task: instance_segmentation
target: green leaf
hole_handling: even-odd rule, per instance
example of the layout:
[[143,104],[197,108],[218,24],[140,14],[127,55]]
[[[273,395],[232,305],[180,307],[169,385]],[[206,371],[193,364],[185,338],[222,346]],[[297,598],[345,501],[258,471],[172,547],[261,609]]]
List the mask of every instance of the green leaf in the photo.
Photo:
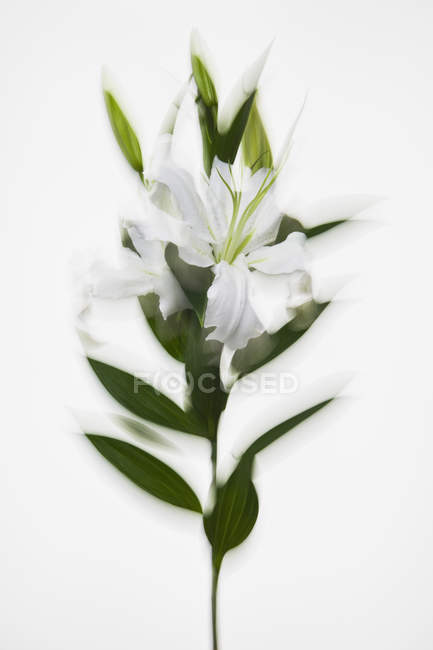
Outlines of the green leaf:
[[294,232],[301,232],[305,234],[305,230],[301,222],[294,218],[287,215],[283,215],[276,238],[272,245],[275,245],[281,243],[286,240],[289,235]]
[[251,169],[253,174],[260,169],[265,168],[269,169],[273,167],[273,159],[270,145],[257,105],[257,99],[256,97],[251,109],[243,137],[242,142],[243,155],[245,164]]
[[124,475],[138,486],[150,494],[170,504],[200,513],[202,509],[197,496],[183,478],[167,465],[147,452],[124,441],[104,436],[92,434],[86,434],[87,438],[102,455]]
[[161,446],[174,448],[174,446],[164,437],[161,434],[150,427],[145,423],[123,415],[117,414],[113,414],[112,417],[117,424],[124,429],[134,437],[141,441],[157,444]]
[[325,223],[309,228],[305,228],[304,231],[307,237],[310,238],[328,231],[338,226],[347,222],[347,219],[340,219],[342,220],[337,220],[330,222]]
[[222,344],[218,341],[206,339],[210,329],[203,329],[197,317],[193,317],[190,322],[187,343],[185,350],[185,368],[190,388],[190,397],[193,408],[207,424],[209,438],[211,439],[215,436],[220,416],[226,405],[228,395],[222,388],[220,377],[219,366]]
[[233,365],[239,373],[240,377],[252,372],[269,362],[285,351],[302,337],[329,304],[330,303],[317,303],[313,301],[297,309],[297,316],[279,330],[273,334],[265,333],[258,337],[249,341],[246,347],[236,352],[233,359]]
[[116,401],[136,416],[154,423],[187,433],[207,437],[205,424],[195,413],[184,411],[168,398],[140,379],[119,369],[94,359],[88,358],[91,367],[104,387]]
[[256,454],[260,452],[274,442],[330,403],[334,399],[332,398],[327,400],[323,401],[308,409],[288,419],[264,433],[255,442],[254,441],[242,455],[242,459],[246,462],[247,458],[251,462]]
[[232,164],[234,163],[250,114],[256,94],[255,89],[240,108],[227,132],[222,134],[218,133],[216,144],[216,155],[224,162]]
[[301,232],[305,234],[307,238],[311,238],[320,234],[324,233],[349,221],[348,219],[337,220],[320,224],[310,228],[304,227],[300,221],[287,215],[284,215],[281,220],[278,233],[273,245],[280,243],[286,239],[292,232]]
[[242,543],[250,534],[257,519],[259,507],[257,493],[251,479],[252,465],[249,458],[244,458],[237,466],[225,484],[217,488],[215,507],[211,513],[204,516],[204,528],[207,537],[212,546],[214,566],[219,570],[223,558],[226,552]]
[[141,174],[143,173],[143,165],[141,149],[137,138],[129,122],[111,92],[104,90],[104,95],[105,103],[108,115],[114,135],[121,150],[131,167],[136,171]]
[[196,100],[199,123],[202,137],[203,159],[203,163],[206,174],[210,176],[212,165],[216,152],[217,124],[217,105],[208,107],[198,93]]
[[138,298],[140,306],[147,321],[155,337],[168,353],[174,358],[179,361],[184,362],[185,353],[185,349],[188,333],[189,323],[193,313],[190,309],[174,313],[165,319],[162,314],[159,308],[159,297],[155,294],[149,294]]

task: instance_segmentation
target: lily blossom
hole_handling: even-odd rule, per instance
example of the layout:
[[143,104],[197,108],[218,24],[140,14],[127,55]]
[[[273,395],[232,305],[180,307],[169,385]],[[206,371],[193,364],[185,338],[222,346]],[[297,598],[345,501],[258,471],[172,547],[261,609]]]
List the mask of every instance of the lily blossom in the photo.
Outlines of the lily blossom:
[[275,203],[274,188],[277,172],[264,168],[252,174],[248,168],[241,169],[241,177],[237,182],[232,166],[215,159],[209,180],[203,180],[203,186],[198,191],[189,173],[175,165],[167,157],[158,168],[156,175],[158,185],[163,184],[170,192],[172,209],[168,211],[147,196],[142,196],[142,213],[126,222],[129,234],[137,252],[150,242],[172,242],[178,247],[179,255],[189,265],[212,268],[214,279],[208,291],[204,327],[214,329],[207,337],[222,342],[224,346],[221,362],[221,378],[227,388],[234,378],[229,369],[235,350],[245,347],[249,340],[267,331],[273,333],[294,317],[296,307],[311,299],[311,290],[304,247],[305,236],[301,233],[291,233],[284,242],[274,245],[282,214]]

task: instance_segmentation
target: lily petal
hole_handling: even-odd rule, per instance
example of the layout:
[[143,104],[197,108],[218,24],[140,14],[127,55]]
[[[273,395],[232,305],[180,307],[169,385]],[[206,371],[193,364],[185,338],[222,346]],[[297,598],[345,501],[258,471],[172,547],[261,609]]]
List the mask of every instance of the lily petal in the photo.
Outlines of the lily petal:
[[142,219],[136,220],[127,220],[125,224],[136,249],[145,241],[154,241],[171,242],[182,247],[188,247],[196,239],[191,229],[182,221],[153,206],[153,209],[144,214]]
[[312,300],[310,276],[303,272],[279,275],[268,275],[254,270],[250,274],[251,296],[251,303],[264,328],[270,334],[274,333],[295,317],[296,313],[295,308]]
[[160,297],[159,304],[160,310],[165,320],[172,314],[191,307],[190,303],[174,275],[168,267],[154,279],[154,292]]
[[185,96],[190,82],[186,82],[181,88],[170,105],[170,106],[164,118],[160,128],[160,134],[173,134],[174,129],[179,109]]
[[220,378],[222,383],[225,390],[229,390],[233,385],[239,376],[239,372],[234,371],[231,365],[233,357],[236,351],[228,346],[224,345],[221,353],[220,362]]
[[205,190],[208,207],[208,219],[211,232],[217,244],[221,244],[224,240],[227,234],[229,221],[233,210],[233,203],[227,185],[230,187],[232,183],[228,164],[221,161],[215,157],[213,163],[210,177]]
[[307,260],[304,245],[306,238],[303,233],[293,232],[282,242],[273,246],[264,246],[256,249],[248,254],[246,258],[249,265],[262,272],[273,275],[293,273],[295,271],[302,271],[306,270]]
[[89,293],[94,298],[115,300],[152,293],[156,293],[160,298],[160,308],[164,318],[174,313],[190,306],[189,302],[180,286],[164,260],[161,242],[144,242],[141,252],[146,253],[144,259],[139,255],[128,249],[122,248],[119,254],[119,263],[117,267],[111,267],[102,262],[94,264],[89,275]]
[[156,179],[160,182],[165,184],[170,190],[175,199],[179,210],[185,223],[189,225],[200,238],[209,241],[213,241],[206,223],[205,209],[201,199],[195,188],[192,176],[187,171],[180,168],[171,163],[167,162],[160,166],[155,175]]
[[93,297],[104,299],[120,299],[140,295],[145,295],[153,290],[153,279],[151,274],[146,269],[142,260],[139,255],[130,250],[125,248],[120,250],[119,259],[119,263],[117,268],[108,265],[104,262],[98,262],[94,264],[89,274],[89,280],[90,292]]
[[260,335],[264,330],[250,302],[249,293],[249,272],[245,260],[240,259],[235,266],[223,261],[214,267],[215,278],[207,294],[208,300],[205,318],[205,327],[213,327],[215,328],[206,338],[220,341],[233,350],[245,347],[249,339]]
[[253,235],[249,243],[244,250],[245,254],[256,249],[267,245],[274,241],[277,235],[282,216],[281,211],[276,203],[274,189],[270,189],[259,205],[252,217],[247,229],[253,231]]
[[306,223],[316,225],[314,224],[330,220],[348,219],[356,216],[379,202],[381,197],[369,195],[356,194],[352,195],[336,196],[318,200],[306,205],[305,207],[299,210],[299,215]]
[[172,242],[177,245],[180,257],[186,262],[196,266],[207,267],[214,264],[212,249],[209,243],[198,238],[191,229],[182,221],[162,212],[155,219],[155,215],[150,218],[135,222],[127,222],[127,229],[135,248],[145,260],[149,253],[148,243]]
[[267,59],[272,43],[271,43],[252,65],[249,66],[240,79],[234,87],[224,103],[218,115],[218,131],[223,134],[228,131],[235,117],[242,106],[245,102],[255,90]]
[[209,243],[198,239],[186,247],[178,247],[179,254],[180,258],[188,264],[204,268],[214,265],[214,259],[212,253],[212,249]]
[[275,166],[278,171],[283,167],[286,162],[292,148],[293,144],[293,137],[296,129],[305,107],[307,98],[306,94],[300,109],[296,117],[287,134],[280,151]]

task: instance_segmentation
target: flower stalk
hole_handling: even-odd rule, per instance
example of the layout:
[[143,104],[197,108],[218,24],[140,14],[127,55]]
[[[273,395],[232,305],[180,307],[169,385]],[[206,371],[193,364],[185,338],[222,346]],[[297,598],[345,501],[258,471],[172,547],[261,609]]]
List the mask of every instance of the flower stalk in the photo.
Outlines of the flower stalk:
[[211,610],[212,632],[212,650],[218,650],[219,637],[218,632],[218,587],[220,570],[215,564],[212,553],[211,557],[212,571],[211,603]]

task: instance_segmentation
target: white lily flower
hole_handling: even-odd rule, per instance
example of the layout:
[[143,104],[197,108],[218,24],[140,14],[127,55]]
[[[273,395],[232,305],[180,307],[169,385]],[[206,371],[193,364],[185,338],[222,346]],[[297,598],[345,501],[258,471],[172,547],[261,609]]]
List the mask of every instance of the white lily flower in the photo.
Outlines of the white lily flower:
[[[275,199],[275,182],[290,152],[294,133],[305,104],[301,108],[287,136],[273,169],[262,168],[253,173],[249,167],[240,166],[238,170],[214,156],[209,177],[201,177],[198,185],[190,173],[173,161],[172,142],[177,113],[187,90],[187,83],[173,102],[165,119],[152,156],[144,168],[140,165],[141,184],[138,204],[124,221],[136,252],[124,250],[119,269],[115,272],[99,267],[92,285],[91,295],[106,298],[117,298],[154,292],[159,295],[161,312],[165,318],[173,312],[192,307],[165,258],[165,248],[170,242],[177,247],[179,256],[188,265],[212,269],[213,280],[208,290],[204,326],[213,329],[207,337],[223,343],[220,365],[221,380],[228,388],[235,378],[230,365],[236,350],[244,348],[250,340],[266,332],[273,334],[295,317],[297,308],[312,300],[311,280],[304,248],[305,235],[294,231],[282,242],[275,244],[282,216]],[[244,74],[217,116],[217,129],[220,136],[230,133],[233,120],[248,98],[252,98],[269,52],[269,47]],[[194,30],[191,37],[191,52],[198,82],[204,86],[202,94],[210,106],[216,101],[216,92],[206,72],[208,54],[199,34]],[[321,212],[335,220],[352,216],[370,205],[364,197],[358,197],[354,211],[352,202],[340,201],[337,206],[332,202],[318,206]],[[302,220],[317,217],[317,207],[313,205],[301,213]]]
[[[164,252],[166,243],[176,244],[181,259],[190,265],[212,268],[215,278],[209,290],[205,326],[214,328],[209,337],[222,342],[221,373],[223,383],[227,386],[234,380],[230,370],[231,360],[236,350],[246,346],[249,340],[266,331],[273,332],[294,317],[296,305],[311,298],[311,293],[299,289],[308,286],[302,234],[291,234],[285,242],[271,247],[279,228],[281,213],[276,205],[274,191],[278,171],[262,168],[253,174],[249,168],[242,168],[238,179],[233,167],[215,158],[209,179],[202,179],[202,186],[198,189],[190,173],[174,163],[171,151],[175,119],[187,88],[184,87],[174,101],[164,122],[153,153],[144,169],[138,205],[124,222],[137,253],[124,251],[121,267],[116,273],[99,267],[97,280],[93,284],[92,295],[112,298],[156,292],[160,297],[160,307],[164,316],[190,305],[165,260]],[[246,71],[230,97],[229,101],[218,116],[218,126],[221,133],[230,127],[232,118],[255,89],[270,48]],[[200,38],[193,32],[193,50],[203,50]]]
[[168,212],[157,206],[145,195],[142,200],[142,213],[127,222],[128,231],[137,250],[148,241],[172,242],[177,245],[180,257],[187,263],[202,267],[212,267],[215,276],[207,295],[208,299],[204,325],[215,329],[207,337],[224,343],[221,361],[221,378],[227,388],[235,379],[229,367],[235,351],[246,346],[249,340],[267,331],[273,333],[294,317],[296,307],[311,299],[311,288],[307,271],[303,233],[293,233],[280,244],[270,245],[275,239],[282,215],[276,205],[274,191],[275,171],[264,168],[252,175],[249,169],[243,169],[241,179],[237,180],[231,166],[215,159],[209,180],[203,180],[203,187],[198,191],[191,176],[184,170],[175,166],[168,156],[155,171],[156,183],[164,185],[170,194],[171,208]]

